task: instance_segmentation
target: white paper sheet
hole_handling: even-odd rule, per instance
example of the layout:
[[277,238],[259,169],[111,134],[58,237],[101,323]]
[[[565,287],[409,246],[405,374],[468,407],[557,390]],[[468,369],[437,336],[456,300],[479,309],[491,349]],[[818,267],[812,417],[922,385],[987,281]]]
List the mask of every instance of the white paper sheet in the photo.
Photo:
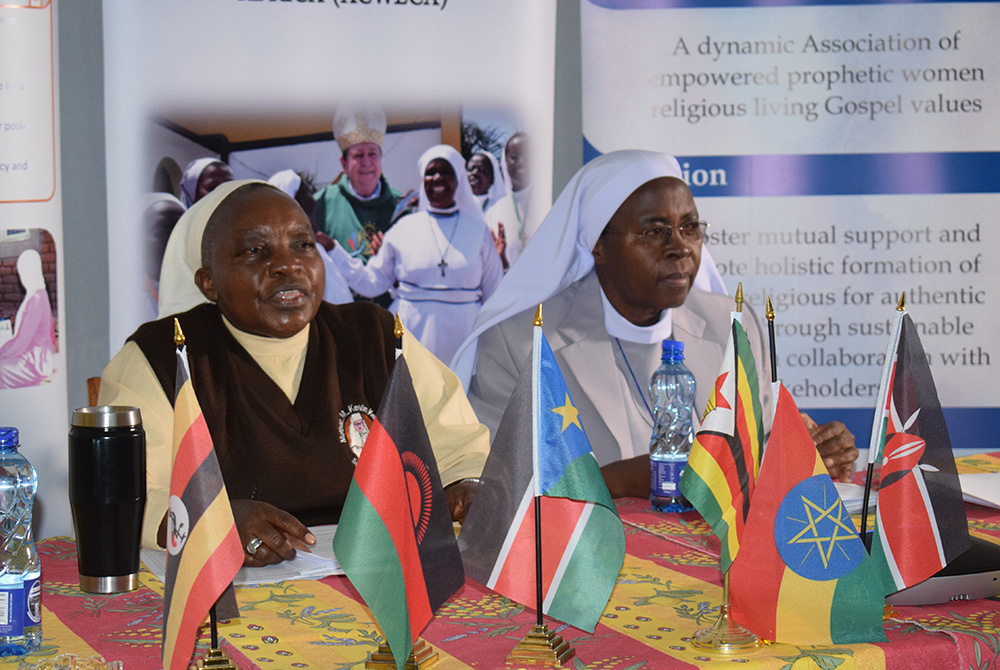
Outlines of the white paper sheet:
[[[318,579],[331,575],[344,575],[343,571],[333,552],[332,541],[337,525],[310,527],[317,540],[312,552],[298,551],[295,559],[274,565],[257,568],[241,568],[234,581],[234,585],[243,586],[272,583],[290,580]],[[166,551],[143,548],[141,552],[141,560],[158,579],[164,581],[166,570]]]

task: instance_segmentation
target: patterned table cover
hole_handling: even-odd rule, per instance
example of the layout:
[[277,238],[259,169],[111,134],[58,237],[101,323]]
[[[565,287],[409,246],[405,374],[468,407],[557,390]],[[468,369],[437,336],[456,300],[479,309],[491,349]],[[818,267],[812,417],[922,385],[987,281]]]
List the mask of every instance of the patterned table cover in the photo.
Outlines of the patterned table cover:
[[[643,499],[616,500],[625,527],[627,555],[611,599],[594,634],[548,621],[577,651],[566,667],[582,670],[625,670],[697,667],[782,669],[978,668],[997,667],[1000,657],[1000,598],[922,607],[899,607],[885,626],[888,643],[806,648],[775,643],[741,657],[705,653],[692,647],[691,635],[714,622],[721,595],[718,542],[697,513],[667,514],[654,513]],[[345,577],[331,577],[317,581],[299,581],[236,589],[242,617],[220,625],[223,650],[243,669],[360,669],[382,638],[358,594]],[[163,585],[150,573],[143,571],[139,590],[113,597],[82,593],[78,588],[75,543],[70,538],[51,538],[39,543],[43,581],[43,649],[23,659],[0,657],[0,670],[64,653],[123,661],[127,670],[159,669]],[[503,668],[506,655],[534,624],[535,613],[469,580],[441,609],[422,637],[441,653],[435,669]],[[1000,544],[1000,510],[967,505],[971,533]],[[960,459],[960,472],[1000,471],[1000,452]],[[208,646],[207,625],[199,644],[199,653]]]

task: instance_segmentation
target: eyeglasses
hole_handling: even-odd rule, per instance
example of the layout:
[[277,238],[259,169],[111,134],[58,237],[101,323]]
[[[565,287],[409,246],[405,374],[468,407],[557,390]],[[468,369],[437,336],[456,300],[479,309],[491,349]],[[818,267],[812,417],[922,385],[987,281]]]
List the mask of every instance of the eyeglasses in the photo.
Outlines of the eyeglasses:
[[635,233],[628,231],[612,231],[606,230],[605,232],[616,232],[631,237],[637,238],[646,246],[652,249],[661,250],[669,245],[675,232],[680,235],[681,239],[685,242],[692,245],[703,241],[709,224],[702,220],[685,222],[676,227],[663,224],[659,224],[648,228],[639,233]]

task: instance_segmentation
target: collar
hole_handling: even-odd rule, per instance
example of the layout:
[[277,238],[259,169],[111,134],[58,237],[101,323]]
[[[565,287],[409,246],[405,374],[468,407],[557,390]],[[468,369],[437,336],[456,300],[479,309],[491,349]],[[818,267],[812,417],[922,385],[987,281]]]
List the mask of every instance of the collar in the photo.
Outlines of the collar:
[[365,202],[374,200],[380,197],[382,189],[382,177],[380,176],[375,189],[369,196],[362,196],[356,193],[351,184],[349,179],[347,179],[346,187],[351,195],[360,201]]
[[259,358],[291,355],[305,351],[308,345],[308,341],[311,324],[294,335],[288,338],[276,338],[252,334],[242,331],[236,327],[220,312],[224,325],[242,347],[255,358]]
[[603,309],[605,327],[609,336],[618,338],[622,340],[643,344],[659,343],[666,339],[670,339],[673,328],[672,317],[672,310],[668,309],[662,311],[660,321],[650,326],[638,326],[625,319],[611,304],[601,287],[600,293]]

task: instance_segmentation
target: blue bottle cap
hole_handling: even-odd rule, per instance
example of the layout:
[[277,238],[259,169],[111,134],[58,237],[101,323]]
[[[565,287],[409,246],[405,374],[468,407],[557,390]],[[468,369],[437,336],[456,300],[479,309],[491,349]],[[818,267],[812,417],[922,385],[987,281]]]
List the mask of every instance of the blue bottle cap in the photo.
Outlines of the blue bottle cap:
[[0,427],[0,449],[4,449],[12,447],[17,447],[19,444],[19,432],[17,428],[13,427]]
[[663,340],[662,345],[662,353],[665,354],[683,355],[684,347],[684,343],[680,341],[671,340]]

